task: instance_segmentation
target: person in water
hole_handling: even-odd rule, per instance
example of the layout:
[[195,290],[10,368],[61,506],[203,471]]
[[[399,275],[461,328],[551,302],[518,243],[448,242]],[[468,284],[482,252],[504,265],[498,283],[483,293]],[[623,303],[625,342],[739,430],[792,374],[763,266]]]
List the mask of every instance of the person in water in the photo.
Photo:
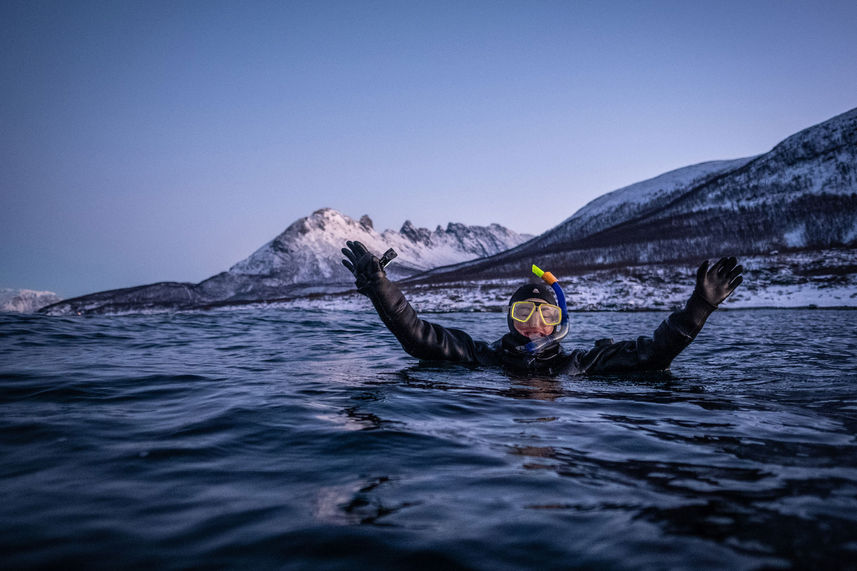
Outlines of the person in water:
[[527,283],[516,289],[510,300],[507,313],[508,333],[493,343],[473,340],[467,333],[420,319],[399,288],[386,277],[383,263],[359,242],[348,241],[343,249],[345,267],[355,276],[357,291],[369,297],[382,320],[409,354],[419,359],[485,365],[498,365],[521,371],[578,374],[630,371],[652,371],[668,369],[673,359],[694,340],[708,317],[743,281],[742,268],[734,257],[722,258],[710,267],[707,260],[698,268],[695,289],[683,309],[674,312],[663,321],[651,337],[642,336],[634,340],[615,342],[611,339],[600,339],[591,350],[577,349],[567,353],[559,343],[568,331],[568,314],[563,292],[552,275],[533,266],[533,271],[546,283]]

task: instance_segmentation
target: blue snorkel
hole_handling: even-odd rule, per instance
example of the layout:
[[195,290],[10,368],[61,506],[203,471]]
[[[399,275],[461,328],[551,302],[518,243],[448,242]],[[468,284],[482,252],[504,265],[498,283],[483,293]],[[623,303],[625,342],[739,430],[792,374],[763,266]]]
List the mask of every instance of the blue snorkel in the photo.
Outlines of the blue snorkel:
[[569,319],[566,301],[564,293],[557,280],[551,272],[545,272],[533,264],[532,269],[533,274],[540,278],[547,284],[551,286],[557,299],[557,303],[561,310],[561,321],[551,335],[533,340],[524,345],[517,347],[518,350],[534,355],[555,344],[557,344],[569,333]]

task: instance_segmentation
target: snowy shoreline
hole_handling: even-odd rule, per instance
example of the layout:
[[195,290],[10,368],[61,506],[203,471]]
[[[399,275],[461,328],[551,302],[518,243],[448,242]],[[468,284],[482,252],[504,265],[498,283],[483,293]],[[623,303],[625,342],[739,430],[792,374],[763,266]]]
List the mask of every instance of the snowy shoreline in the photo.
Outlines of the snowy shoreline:
[[[857,309],[857,249],[832,249],[819,251],[807,251],[738,256],[744,268],[744,283],[721,305],[722,309]],[[650,311],[671,311],[681,308],[692,293],[695,282],[696,266],[687,264],[659,264],[595,270],[573,275],[557,275],[566,295],[571,312],[601,311],[614,312]],[[191,305],[140,304],[134,305],[108,305],[84,312],[118,315],[172,312],[234,310],[250,307],[258,307],[360,311],[373,309],[369,300],[346,283],[318,284],[303,285],[287,296],[262,300],[237,300]],[[511,294],[520,284],[536,278],[523,276],[519,279],[462,280],[440,284],[398,282],[407,298],[419,313],[473,312],[503,312]]]
[[[857,308],[857,250],[842,249],[809,252],[773,253],[762,256],[743,256],[739,258],[744,268],[744,282],[721,307],[725,309],[770,309]],[[681,308],[692,293],[695,282],[696,267],[685,264],[660,264],[594,271],[570,276],[557,275],[564,290],[570,311],[670,311]],[[464,280],[445,284],[400,284],[405,295],[418,312],[437,313],[467,311],[490,312],[504,312],[510,294],[527,279]],[[367,307],[369,301],[352,289],[348,292],[326,294],[273,302],[268,305],[301,308],[324,307],[340,309],[358,309]]]

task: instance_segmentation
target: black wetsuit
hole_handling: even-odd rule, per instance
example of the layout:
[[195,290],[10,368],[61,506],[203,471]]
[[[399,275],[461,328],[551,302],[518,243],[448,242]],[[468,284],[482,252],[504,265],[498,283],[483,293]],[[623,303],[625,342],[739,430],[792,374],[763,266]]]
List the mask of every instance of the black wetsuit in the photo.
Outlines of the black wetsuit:
[[558,344],[533,357],[515,349],[528,340],[516,333],[508,333],[494,343],[475,341],[464,331],[445,327],[420,319],[397,286],[380,271],[359,284],[359,291],[369,297],[382,320],[399,341],[407,353],[419,359],[487,365],[497,365],[519,370],[529,370],[552,374],[582,374],[626,371],[665,370],[679,353],[692,342],[715,307],[695,293],[683,309],[672,313],[655,331],[652,337],[642,336],[632,341],[614,342],[610,339],[599,340],[591,350],[577,349],[567,353]]

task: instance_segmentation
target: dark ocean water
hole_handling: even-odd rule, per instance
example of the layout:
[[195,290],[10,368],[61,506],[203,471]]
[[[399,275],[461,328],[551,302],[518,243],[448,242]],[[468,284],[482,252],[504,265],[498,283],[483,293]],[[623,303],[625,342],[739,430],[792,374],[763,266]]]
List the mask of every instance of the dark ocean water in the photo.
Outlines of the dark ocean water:
[[[857,568],[857,311],[723,311],[715,313],[695,343],[676,359],[671,373],[566,378],[520,377],[489,369],[420,364],[405,354],[373,313],[243,309],[236,312],[116,317],[0,316],[0,561],[3,567],[173,568],[204,567],[351,569],[356,568],[730,568],[786,567]],[[589,346],[600,337],[629,338],[651,333],[665,315],[657,313],[575,313],[566,347]],[[491,341],[504,332],[505,318],[498,314],[447,314],[428,317]]]

